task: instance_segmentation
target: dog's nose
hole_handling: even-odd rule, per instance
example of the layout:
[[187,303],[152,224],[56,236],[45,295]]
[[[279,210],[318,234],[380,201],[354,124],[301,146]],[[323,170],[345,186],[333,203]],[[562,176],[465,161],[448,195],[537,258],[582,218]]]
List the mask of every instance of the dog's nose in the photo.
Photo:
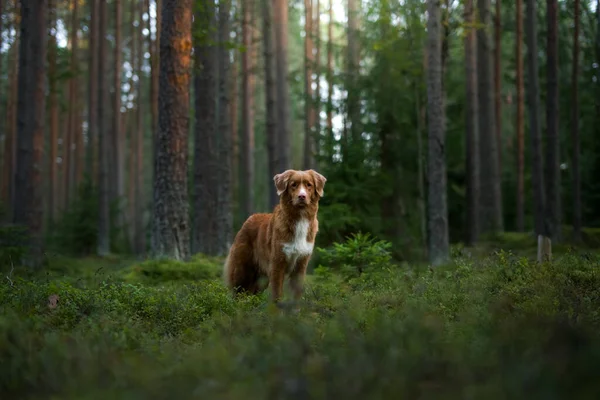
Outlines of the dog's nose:
[[306,200],[306,195],[304,194],[299,194],[298,197],[300,200]]

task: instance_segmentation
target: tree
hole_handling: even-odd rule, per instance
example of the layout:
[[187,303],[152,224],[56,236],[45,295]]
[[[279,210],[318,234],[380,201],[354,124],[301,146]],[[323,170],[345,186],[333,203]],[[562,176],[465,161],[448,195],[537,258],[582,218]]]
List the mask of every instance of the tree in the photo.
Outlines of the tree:
[[113,122],[111,144],[111,155],[112,175],[111,180],[114,186],[112,202],[125,195],[125,186],[123,168],[124,161],[123,142],[121,127],[122,120],[121,109],[121,98],[122,94],[121,90],[122,84],[121,85],[122,43],[122,7],[121,0],[114,0],[115,31],[114,58],[114,77]]
[[189,119],[189,70],[191,63],[191,27],[192,21],[191,0],[164,0],[162,8],[162,20],[160,44],[159,105],[159,128],[155,148],[155,156],[156,174],[154,178],[154,188],[153,253],[157,256],[162,256],[182,260],[189,258],[189,236],[187,186],[187,171]]
[[57,12],[56,0],[50,0],[48,5],[51,16],[51,29],[49,29],[49,45],[48,58],[49,72],[48,76],[49,90],[49,109],[50,113],[49,120],[49,127],[50,131],[49,146],[50,150],[48,159],[49,163],[48,167],[50,187],[49,190],[48,204],[49,220],[54,223],[58,216],[58,207],[59,193],[57,160],[58,154],[59,109],[58,99],[57,70],[57,49],[56,28],[58,19]]
[[218,40],[219,44],[217,56],[217,64],[219,73],[218,90],[218,130],[219,134],[218,147],[219,160],[217,174],[219,178],[217,186],[217,197],[218,197],[216,218],[218,222],[217,253],[221,255],[227,253],[233,238],[232,198],[231,181],[231,138],[229,134],[230,128],[228,111],[229,107],[230,77],[229,72],[230,62],[228,49],[230,33],[230,0],[219,1],[218,20]]
[[[136,116],[137,120],[136,124],[135,141],[135,169],[136,173],[135,178],[135,211],[134,218],[136,235],[134,245],[137,254],[143,254],[146,249],[146,237],[144,229],[144,219],[143,219],[145,204],[143,193],[144,181],[144,159],[143,155],[144,143],[144,134],[145,130],[144,126],[142,94],[142,84],[141,79],[142,75],[144,54],[143,49],[143,27],[142,23],[144,10],[144,6],[142,2],[138,2],[140,22],[137,28],[138,51],[137,56],[137,73],[138,77],[137,86],[137,98],[138,106],[136,112]],[[155,115],[151,109],[151,115],[153,123]],[[152,97],[151,102],[156,101]]]
[[71,29],[71,53],[70,70],[71,76],[69,82],[69,110],[67,135],[65,157],[65,183],[64,206],[68,207],[69,204],[76,188],[76,148],[78,128],[77,124],[79,118],[78,114],[79,110],[79,106],[77,101],[78,81],[78,32],[79,28],[78,11],[78,0],[72,0]]
[[98,132],[98,120],[97,116],[98,108],[98,69],[99,65],[98,58],[99,57],[98,16],[99,9],[98,0],[90,0],[90,9],[89,64],[88,99],[88,128],[89,138],[86,157],[86,172],[91,179],[95,180],[96,172],[96,163]]
[[573,149],[572,160],[573,210],[573,232],[574,240],[581,241],[582,216],[581,193],[581,181],[579,160],[580,154],[579,119],[579,101],[578,88],[579,66],[579,46],[580,4],[579,0],[574,0],[574,24],[572,66],[572,80],[571,84],[572,90],[572,128],[571,126],[572,134]]
[[312,68],[314,63],[313,54],[313,35],[312,0],[304,0],[305,16],[304,58],[304,114],[305,127],[304,138],[304,146],[303,169],[309,169],[313,168],[314,160],[314,150],[312,141],[315,114],[313,103],[312,78],[313,73]]
[[547,86],[546,107],[547,129],[546,152],[546,180],[545,227],[546,235],[553,240],[560,238],[560,183],[558,121],[558,40],[557,36],[558,32],[558,9],[557,0],[547,0]]
[[242,27],[242,39],[245,50],[242,54],[242,126],[241,157],[242,171],[240,203],[243,219],[249,217],[254,211],[254,111],[254,71],[253,60],[255,51],[253,42],[254,32],[252,17],[252,3],[248,1],[242,3],[243,22]]
[[[494,129],[481,129],[479,141],[480,161],[480,228],[482,233],[495,233],[503,230],[501,192],[501,181],[498,166],[498,142]],[[491,61],[492,56],[490,36],[485,29],[490,26],[490,0],[478,0],[478,9],[480,22],[483,26],[477,33],[477,68],[479,111],[479,127],[495,127],[493,76]]]
[[275,66],[276,76],[275,80],[276,94],[277,126],[277,149],[276,154],[278,159],[277,168],[279,172],[289,169],[291,165],[290,150],[291,137],[290,126],[289,89],[287,80],[288,76],[288,57],[287,53],[288,49],[288,4],[287,0],[273,0],[273,10],[275,53]]
[[109,197],[109,170],[108,166],[109,160],[108,156],[109,146],[109,135],[105,112],[108,101],[108,91],[106,85],[107,61],[107,6],[105,1],[100,1],[99,8],[99,27],[98,36],[99,40],[98,73],[98,109],[97,113],[98,123],[98,134],[99,138],[98,149],[98,158],[99,214],[98,237],[98,255],[105,256],[110,253],[110,220]]
[[21,1],[20,46],[17,115],[17,140],[16,177],[13,209],[14,213],[14,222],[27,228],[29,239],[30,257],[24,262],[34,267],[40,266],[43,253],[42,226],[43,214],[42,171],[46,99],[45,90],[47,46],[48,4],[47,0]]
[[501,55],[502,57],[501,24],[501,0],[495,0],[494,37],[495,35],[494,58],[494,91],[495,113],[495,124],[498,156],[498,168],[500,181],[502,177],[502,124],[502,68],[501,66],[502,62]]
[[192,249],[194,253],[199,252],[211,255],[217,254],[217,235],[215,218],[217,202],[217,183],[215,173],[217,166],[218,158],[215,154],[217,149],[216,134],[216,94],[217,70],[215,40],[216,18],[213,0],[198,2],[194,20],[194,71],[195,117],[194,138],[193,231]]
[[515,46],[517,97],[516,135],[517,137],[517,200],[516,204],[517,222],[517,230],[523,233],[525,226],[524,220],[525,216],[524,172],[525,170],[524,159],[524,89],[523,66],[522,44],[523,38],[523,19],[522,8],[523,10],[522,0],[516,0],[516,41]]
[[273,209],[278,202],[278,197],[276,193],[275,187],[272,183],[272,178],[279,172],[279,161],[277,157],[278,145],[278,127],[276,100],[274,49],[274,33],[272,21],[273,17],[272,13],[271,0],[261,0],[262,6],[263,36],[264,65],[265,85],[266,132],[266,142],[268,161],[268,172],[269,176],[268,183],[269,192],[268,199],[269,208]]
[[347,103],[348,111],[348,116],[350,123],[351,138],[354,143],[359,143],[362,129],[360,125],[360,106],[358,80],[358,72],[360,60],[359,47],[359,0],[348,0],[348,53],[347,57],[348,67],[348,98]]
[[439,265],[446,261],[449,255],[448,223],[446,197],[445,132],[445,125],[443,107],[441,33],[441,14],[439,0],[428,0],[427,41],[428,62],[427,77],[428,123],[428,179],[429,183],[428,198],[429,246],[429,255],[430,263],[435,266]]
[[529,123],[529,127],[531,139],[532,163],[532,178],[534,209],[535,233],[538,235],[545,234],[544,223],[544,203],[545,203],[541,140],[539,121],[540,108],[539,101],[538,55],[537,44],[537,25],[536,4],[535,0],[526,0],[525,34],[526,36],[527,54],[526,61],[527,62],[528,84],[526,91],[528,107]]
[[334,136],[332,131],[333,127],[332,123],[333,105],[332,101],[333,93],[333,22],[333,0],[329,0],[329,16],[328,29],[327,56],[327,81],[328,85],[327,104],[327,122],[328,136]]
[[467,0],[465,4],[464,17],[465,25],[468,30],[465,37],[465,69],[466,91],[466,169],[467,176],[466,189],[466,244],[473,245],[478,241],[479,227],[479,152],[478,102],[477,81],[476,29],[474,28],[475,16],[474,0]]
[[[320,82],[321,84],[321,40],[320,21],[321,15],[320,0],[315,0],[314,22],[313,23],[315,55],[314,61],[315,79],[315,93],[313,103],[314,116],[313,121],[314,126],[313,128],[314,132],[312,141],[313,145],[313,151],[315,156],[319,154],[320,150],[321,119],[320,115],[321,103]],[[317,160],[313,160],[316,168],[316,165]]]

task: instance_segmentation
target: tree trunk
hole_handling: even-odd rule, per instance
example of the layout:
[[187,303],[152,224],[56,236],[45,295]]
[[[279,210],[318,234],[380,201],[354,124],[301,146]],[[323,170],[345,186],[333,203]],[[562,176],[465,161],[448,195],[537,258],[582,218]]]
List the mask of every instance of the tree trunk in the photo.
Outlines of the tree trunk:
[[[146,250],[146,236],[144,226],[144,212],[146,208],[144,192],[144,159],[143,155],[144,151],[144,125],[143,112],[144,110],[142,98],[142,73],[144,53],[143,50],[143,41],[144,43],[142,18],[144,11],[144,4],[139,2],[139,15],[140,21],[137,30],[138,49],[137,58],[137,71],[138,76],[137,89],[137,101],[138,105],[136,115],[137,119],[136,126],[135,169],[136,173],[135,190],[135,212],[134,216],[136,237],[135,235],[135,250],[138,255],[144,254]],[[189,243],[185,245],[189,247]]]
[[547,0],[547,86],[546,107],[547,129],[546,156],[546,207],[545,220],[546,236],[550,237],[554,243],[560,236],[560,176],[559,159],[558,114],[559,110],[558,101],[558,40],[557,36],[558,32],[558,9],[557,0]]
[[90,25],[89,64],[88,119],[88,138],[86,160],[86,172],[89,178],[96,183],[97,177],[97,157],[98,135],[98,120],[97,116],[98,106],[98,66],[99,48],[98,25],[98,0],[91,0],[90,5],[91,10]]
[[268,161],[268,183],[269,193],[268,200],[269,209],[273,209],[278,202],[278,197],[272,179],[279,172],[279,161],[277,157],[278,145],[278,139],[275,79],[274,73],[275,69],[274,54],[274,32],[272,24],[273,17],[272,13],[271,0],[262,0],[263,40],[264,62],[265,86],[266,133],[266,142]]
[[516,0],[516,7],[516,72],[517,94],[517,119],[516,124],[517,146],[517,230],[522,233],[525,228],[525,224],[524,220],[525,214],[524,173],[525,168],[524,159],[524,88],[523,65],[522,45],[523,37],[523,27],[522,0]]
[[68,207],[74,193],[76,186],[76,156],[77,128],[79,105],[77,97],[78,83],[77,75],[78,73],[78,60],[77,56],[78,50],[78,0],[72,0],[71,39],[71,63],[70,61],[71,76],[69,82],[69,115],[67,136],[65,158],[66,185],[65,200],[65,207]]
[[97,251],[99,256],[107,256],[110,252],[110,219],[109,196],[109,171],[108,166],[109,134],[105,111],[108,103],[108,94],[106,74],[107,74],[107,29],[107,5],[105,1],[100,1],[99,8],[99,26],[98,37],[99,43],[98,48],[99,52],[98,61],[98,109],[97,113],[98,123],[98,183],[99,204],[98,247]]
[[115,32],[114,59],[114,88],[113,111],[112,148],[112,163],[113,173],[112,182],[116,189],[114,192],[115,197],[113,200],[120,200],[125,194],[125,186],[123,169],[124,157],[124,153],[121,146],[122,138],[121,125],[122,121],[121,110],[121,80],[122,48],[121,44],[122,40],[122,9],[121,0],[114,0]]
[[130,2],[130,15],[131,19],[130,24],[131,52],[131,56],[130,63],[132,67],[132,73],[129,82],[130,88],[129,90],[131,97],[135,98],[131,112],[131,119],[128,144],[129,148],[128,167],[128,220],[131,248],[134,253],[136,252],[136,242],[139,232],[136,231],[136,187],[137,181],[136,177],[137,173],[136,151],[137,147],[138,120],[139,108],[142,103],[138,97],[138,87],[141,82],[133,80],[135,75],[140,73],[140,69],[138,65],[139,56],[137,55],[138,51],[137,46],[140,41],[137,36],[139,31],[135,26],[136,19],[138,14],[135,0]]
[[[497,138],[494,129],[482,129],[479,142],[480,162],[480,231],[487,233],[496,233],[503,230],[500,174],[498,170],[498,155]],[[479,107],[479,127],[495,127],[493,76],[491,61],[492,55],[490,38],[484,27],[477,31],[477,70]],[[490,0],[478,0],[479,21],[486,27],[490,26]]]
[[429,243],[429,255],[430,263],[435,266],[442,264],[448,259],[449,255],[448,223],[446,197],[446,190],[445,127],[443,105],[441,45],[441,20],[440,5],[437,0],[428,0],[427,43],[428,58],[427,79],[428,113],[428,197],[428,217],[430,238]]
[[304,52],[304,102],[305,124],[304,145],[303,168],[307,170],[313,168],[313,149],[312,140],[313,142],[314,112],[312,86],[312,77],[313,73],[312,68],[314,63],[313,52],[312,4],[312,0],[304,0],[305,16],[305,29]]
[[[156,8],[156,37],[154,43],[155,56],[152,61],[151,72],[151,108],[153,115],[153,127],[152,138],[153,148],[155,151],[155,142],[157,141],[158,129],[158,102],[159,80],[160,58],[160,35],[162,24],[162,0],[155,0]],[[153,176],[156,176],[156,164],[153,163]]]
[[[240,190],[241,185],[240,170],[240,164],[242,156],[240,152],[241,141],[238,117],[238,97],[241,93],[239,80],[244,80],[238,77],[244,75],[240,68],[240,52],[235,49],[233,49],[232,60],[230,74],[231,83],[230,88],[230,93],[229,118],[231,122],[231,134],[232,152],[231,156],[232,174],[232,184],[233,204],[240,205],[242,197]],[[235,32],[235,39],[239,40],[241,30],[236,27]],[[237,11],[233,19],[236,19]],[[243,20],[243,12],[242,17]]]
[[537,25],[536,4],[535,0],[526,0],[526,7],[525,30],[527,49],[527,68],[528,78],[527,95],[529,122],[529,129],[531,133],[532,163],[532,180],[534,205],[535,235],[545,235],[544,222],[544,207],[545,209],[543,166],[542,161],[542,146],[539,122],[540,114],[538,61],[537,38]]
[[254,85],[253,54],[255,50],[253,45],[254,31],[251,18],[251,4],[245,1],[242,5],[243,20],[242,31],[242,39],[245,50],[242,56],[242,140],[241,153],[242,173],[240,199],[241,213],[244,220],[254,212],[254,117],[253,113],[254,101]]
[[189,256],[189,237],[187,183],[188,136],[189,128],[189,72],[191,57],[191,45],[192,4],[191,0],[164,0],[162,10],[162,21],[160,45],[159,104],[159,127],[156,144],[155,155],[156,174],[154,178],[154,188],[153,253],[157,256],[162,256],[179,260],[186,260]]
[[358,144],[361,138],[362,129],[360,125],[360,103],[358,81],[360,57],[359,52],[359,0],[348,0],[348,68],[349,84],[347,97],[348,109],[348,116],[350,123],[351,138],[353,143]]
[[495,0],[495,16],[494,23],[495,27],[494,32],[495,37],[494,56],[494,83],[495,117],[495,130],[497,143],[499,180],[502,181],[502,153],[503,149],[502,130],[502,99],[501,84],[502,80],[501,71],[501,59],[502,55],[501,48],[501,0]]
[[38,267],[42,264],[43,248],[42,228],[43,216],[43,196],[42,177],[46,97],[45,92],[47,45],[48,3],[44,0],[21,2],[21,35],[19,65],[17,115],[17,165],[14,200],[14,222],[23,225],[27,228],[30,251],[25,263],[33,267]]
[[474,0],[467,0],[465,4],[464,18],[467,29],[465,40],[465,69],[466,91],[466,171],[467,176],[466,189],[466,207],[467,211],[466,220],[466,236],[465,240],[467,245],[472,246],[477,242],[479,231],[479,151],[478,103],[477,80],[476,28],[474,28],[475,16]]
[[195,29],[196,35],[194,39],[194,84],[195,106],[194,149],[193,240],[193,252],[213,255],[217,255],[217,224],[215,217],[217,210],[217,178],[214,173],[218,167],[216,132],[216,85],[217,73],[215,39],[214,32],[216,28],[215,7],[214,2],[208,0],[201,3],[195,16]]
[[276,89],[277,127],[278,135],[276,156],[278,160],[276,169],[280,172],[291,168],[291,143],[289,95],[288,72],[288,5],[287,0],[273,0],[273,10],[275,53]]
[[320,0],[315,0],[315,7],[313,27],[314,31],[315,57],[314,61],[315,81],[315,94],[313,102],[315,115],[313,119],[314,126],[313,129],[313,164],[314,168],[318,167],[318,157],[320,153],[321,131],[321,119],[320,115],[321,105],[320,91],[321,73],[321,58],[320,49],[321,45],[320,24],[321,9],[320,6]]
[[49,0],[49,11],[51,15],[50,21],[53,29],[50,29],[48,62],[49,66],[48,83],[49,81],[49,108],[50,114],[49,123],[50,127],[49,149],[50,151],[48,159],[49,183],[50,184],[49,191],[48,204],[49,218],[51,223],[56,221],[58,217],[58,202],[59,198],[58,189],[58,163],[57,165],[58,149],[59,113],[57,78],[57,49],[56,28],[58,18],[56,0]]
[[572,117],[572,129],[573,153],[572,158],[573,204],[573,239],[577,242],[581,242],[582,218],[581,183],[579,159],[580,153],[579,124],[579,103],[578,88],[579,66],[579,48],[580,0],[574,0],[574,22],[572,68]]
[[333,113],[333,104],[332,100],[333,94],[333,25],[333,0],[329,0],[329,15],[328,32],[327,55],[327,79],[328,85],[327,108],[327,122],[328,136],[333,137],[332,115]]
[[231,5],[230,0],[226,0],[219,3],[218,20],[218,29],[219,43],[217,60],[219,75],[218,99],[219,103],[218,109],[218,122],[219,142],[218,151],[219,155],[218,170],[219,181],[217,186],[218,194],[217,218],[218,224],[218,249],[217,254],[222,255],[227,253],[233,238],[232,200],[231,183],[231,138],[229,134],[230,128],[228,112],[229,102],[229,71],[230,65],[228,45],[230,34],[230,18],[229,13]]

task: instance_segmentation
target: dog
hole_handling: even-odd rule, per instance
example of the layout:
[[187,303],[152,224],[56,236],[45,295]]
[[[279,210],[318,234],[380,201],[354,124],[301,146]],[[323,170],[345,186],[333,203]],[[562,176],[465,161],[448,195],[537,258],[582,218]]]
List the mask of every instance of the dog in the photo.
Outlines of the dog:
[[225,283],[234,294],[245,292],[251,294],[260,294],[270,285],[273,302],[278,303],[282,297],[284,277],[289,276],[289,283],[295,302],[301,298],[307,266],[311,257],[318,228],[318,221],[317,217],[319,200],[324,194],[325,177],[312,169],[303,171],[289,169],[273,177],[274,183],[279,200],[272,213],[259,213],[251,215],[244,223],[234,238],[224,265],[223,275]]

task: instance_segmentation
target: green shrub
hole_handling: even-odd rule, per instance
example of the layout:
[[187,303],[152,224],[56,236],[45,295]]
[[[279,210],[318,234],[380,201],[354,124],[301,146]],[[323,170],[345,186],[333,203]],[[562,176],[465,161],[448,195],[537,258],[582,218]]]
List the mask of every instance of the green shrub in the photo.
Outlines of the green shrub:
[[171,281],[192,281],[212,279],[220,277],[222,272],[223,259],[214,257],[210,257],[200,254],[195,254],[189,262],[166,259],[165,260],[153,259],[131,266],[125,276],[125,280],[131,282],[138,282],[150,284],[156,284]]

